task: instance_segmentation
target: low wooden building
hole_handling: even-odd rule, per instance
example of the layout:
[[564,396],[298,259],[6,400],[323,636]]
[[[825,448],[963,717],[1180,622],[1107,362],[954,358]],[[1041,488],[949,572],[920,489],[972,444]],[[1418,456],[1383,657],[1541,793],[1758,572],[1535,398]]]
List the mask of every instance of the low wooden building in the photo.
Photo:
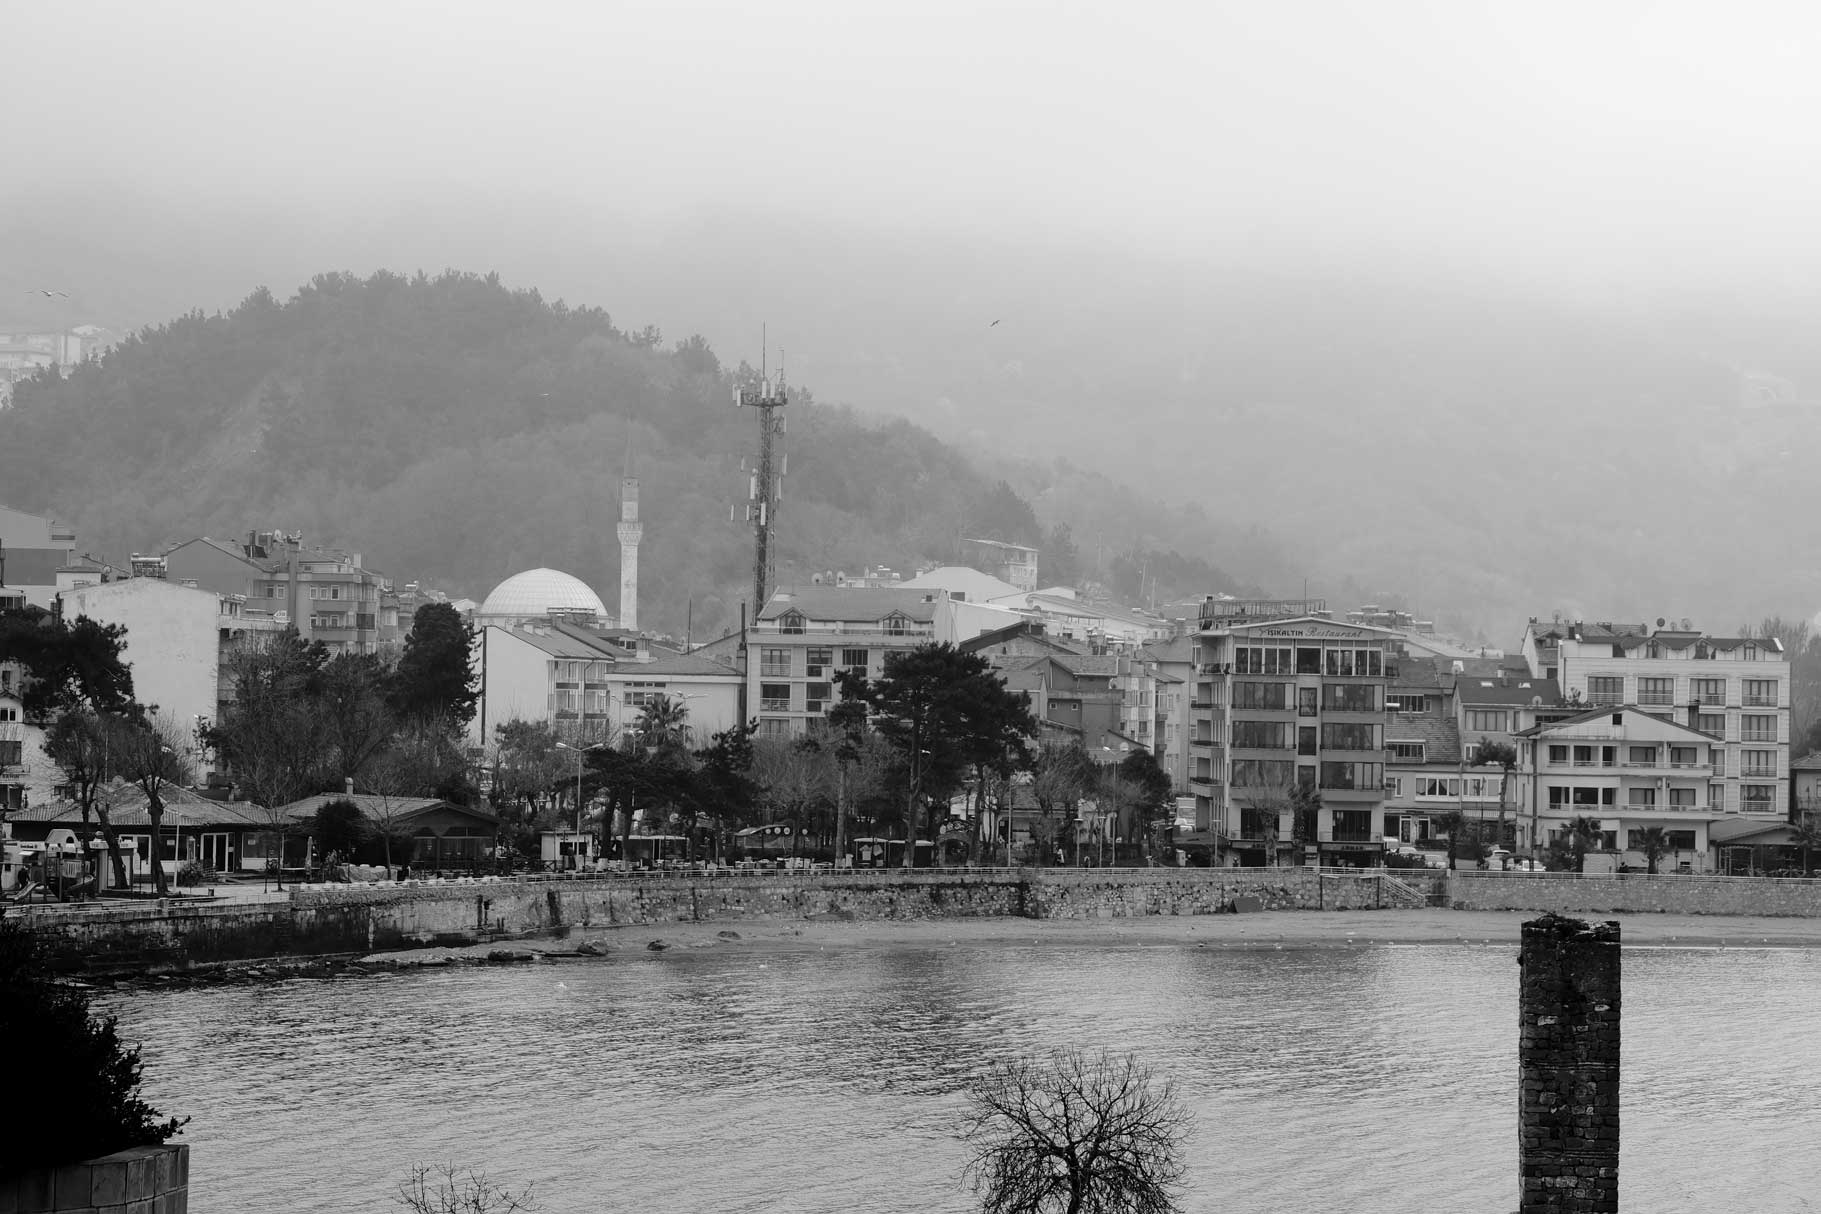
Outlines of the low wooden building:
[[461,806],[441,798],[393,797],[374,794],[337,792],[317,794],[283,806],[278,812],[306,829],[321,807],[334,802],[352,802],[372,828],[411,841],[407,863],[414,869],[465,868],[493,855],[498,843],[499,818],[488,811]]

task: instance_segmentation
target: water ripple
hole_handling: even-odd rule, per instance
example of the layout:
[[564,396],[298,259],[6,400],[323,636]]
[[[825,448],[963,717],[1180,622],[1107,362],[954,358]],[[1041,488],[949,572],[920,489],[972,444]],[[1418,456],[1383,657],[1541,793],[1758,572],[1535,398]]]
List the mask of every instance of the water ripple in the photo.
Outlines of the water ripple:
[[[953,1136],[966,1079],[994,1059],[1063,1046],[1131,1048],[1179,1083],[1198,1118],[1190,1145],[1189,1211],[1353,1213],[1417,1209],[1508,1210],[1515,1200],[1516,969],[1511,949],[1349,947],[1278,952],[1002,943],[751,954],[732,950],[545,966],[434,971],[365,980],[143,993],[114,1001],[127,1033],[144,1042],[149,1094],[158,1108],[194,1115],[194,1214],[260,1214],[393,1209],[389,1193],[412,1161],[454,1158],[516,1185],[533,1181],[551,1214],[593,1211],[963,1211],[962,1148]],[[1799,1209],[1813,1186],[1806,1129],[1821,1119],[1806,1016],[1821,991],[1821,956],[1809,951],[1633,950],[1625,955],[1623,1187],[1627,1209]]]

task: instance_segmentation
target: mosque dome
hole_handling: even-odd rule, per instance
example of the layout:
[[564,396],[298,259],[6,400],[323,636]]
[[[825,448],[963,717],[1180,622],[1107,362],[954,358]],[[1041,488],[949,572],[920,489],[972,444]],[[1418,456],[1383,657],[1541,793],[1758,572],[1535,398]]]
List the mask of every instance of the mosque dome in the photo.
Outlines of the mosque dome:
[[555,615],[591,615],[601,623],[610,622],[611,618],[601,599],[581,580],[569,574],[549,568],[537,568],[513,575],[495,587],[479,608],[477,615],[482,620],[542,619]]

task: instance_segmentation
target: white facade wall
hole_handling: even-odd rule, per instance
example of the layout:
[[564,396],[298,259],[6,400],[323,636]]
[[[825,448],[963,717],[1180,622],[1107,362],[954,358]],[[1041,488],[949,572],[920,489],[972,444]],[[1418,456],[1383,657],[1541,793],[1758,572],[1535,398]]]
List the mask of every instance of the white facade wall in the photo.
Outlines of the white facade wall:
[[544,650],[495,625],[487,625],[476,639],[475,667],[482,671],[483,694],[480,708],[469,727],[468,745],[476,747],[492,746],[498,727],[514,720],[538,722],[551,720],[549,697],[552,681],[549,664],[557,659]]
[[106,584],[78,587],[61,594],[65,619],[86,616],[100,623],[119,625],[126,630],[122,657],[130,666],[136,700],[156,710],[195,746],[194,735],[199,719],[214,720],[219,692],[219,630],[222,622],[220,597],[214,593],[155,578],[133,578]]

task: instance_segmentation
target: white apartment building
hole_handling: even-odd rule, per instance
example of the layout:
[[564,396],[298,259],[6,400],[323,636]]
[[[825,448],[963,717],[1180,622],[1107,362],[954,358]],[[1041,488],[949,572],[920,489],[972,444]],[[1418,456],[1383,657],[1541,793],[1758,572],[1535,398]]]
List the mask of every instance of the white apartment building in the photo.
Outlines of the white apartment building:
[[1670,849],[1659,861],[1660,871],[1706,871],[1710,845],[1709,828],[1728,813],[1714,806],[1726,793],[1726,785],[1715,776],[1728,747],[1708,734],[1635,706],[1600,707],[1563,721],[1535,726],[1517,736],[1524,804],[1517,826],[1518,849],[1524,851],[1566,838],[1573,820],[1584,817],[1599,823],[1601,850],[1620,852],[1619,862],[1640,869],[1647,864],[1641,841],[1642,831],[1655,826],[1666,830]]
[[1712,814],[1782,818],[1789,802],[1789,715],[1791,682],[1788,656],[1775,638],[1714,637],[1660,620],[1655,628],[1645,624],[1532,622],[1525,632],[1522,651],[1533,675],[1557,680],[1566,705],[1590,709],[1632,706],[1705,736],[1712,744],[1710,786],[1699,800]]

